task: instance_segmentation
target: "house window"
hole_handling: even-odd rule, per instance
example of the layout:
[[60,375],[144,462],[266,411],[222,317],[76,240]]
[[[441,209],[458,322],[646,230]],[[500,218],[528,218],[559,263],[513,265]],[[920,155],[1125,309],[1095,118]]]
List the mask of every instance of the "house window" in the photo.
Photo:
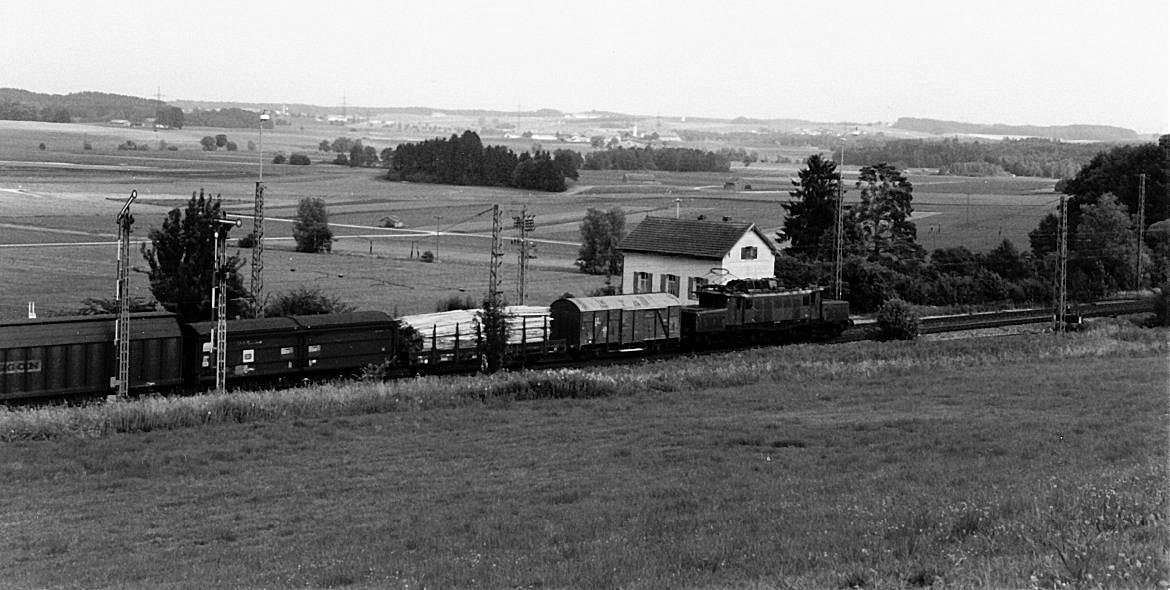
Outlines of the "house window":
[[699,299],[697,291],[708,284],[708,280],[700,277],[689,277],[688,282],[688,299],[695,300]]
[[743,260],[753,260],[757,258],[757,247],[753,246],[746,246],[741,249],[741,254],[740,258]]
[[652,291],[652,273],[638,272],[633,273],[633,283],[634,293],[647,293]]
[[661,276],[660,283],[660,291],[663,292],[669,293],[677,297],[679,294],[679,278],[677,275],[665,274]]

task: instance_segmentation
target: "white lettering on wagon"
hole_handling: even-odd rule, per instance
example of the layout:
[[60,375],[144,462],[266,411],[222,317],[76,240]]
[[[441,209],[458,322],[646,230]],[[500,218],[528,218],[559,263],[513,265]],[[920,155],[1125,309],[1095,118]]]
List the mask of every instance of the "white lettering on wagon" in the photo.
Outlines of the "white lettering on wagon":
[[32,359],[21,361],[7,361],[0,364],[0,374],[14,374],[42,372],[42,361],[38,359]]

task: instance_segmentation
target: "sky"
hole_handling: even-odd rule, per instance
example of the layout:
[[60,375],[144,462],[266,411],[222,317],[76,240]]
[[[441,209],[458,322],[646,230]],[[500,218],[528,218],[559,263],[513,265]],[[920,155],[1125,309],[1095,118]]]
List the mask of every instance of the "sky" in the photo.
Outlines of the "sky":
[[1129,128],[1144,134],[1170,132],[1170,2],[1163,0],[1082,1],[980,0],[961,2],[890,0],[819,2],[779,0],[586,0],[577,2],[408,0],[327,2],[116,0],[1,0],[0,5],[0,86],[54,94],[95,91],[151,97],[160,92],[164,101],[195,100],[394,107],[475,108],[507,111],[551,108],[569,112],[603,110],[650,116],[789,118],[825,122],[891,122],[900,117],[924,117],[978,123],[1050,125],[1097,124]]

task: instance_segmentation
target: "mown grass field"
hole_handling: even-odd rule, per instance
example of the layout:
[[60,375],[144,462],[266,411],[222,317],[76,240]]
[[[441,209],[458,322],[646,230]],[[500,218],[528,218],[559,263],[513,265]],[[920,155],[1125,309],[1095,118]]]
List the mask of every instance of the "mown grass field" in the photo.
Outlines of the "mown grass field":
[[9,588],[115,588],[850,588],[1154,588],[1169,577],[1166,331],[1110,328],[1059,339],[1047,334],[944,342],[789,347],[586,371],[326,386],[299,390],[117,404],[103,408],[0,413],[0,474],[5,509],[0,528],[0,577]]
[[[303,285],[317,286],[363,308],[405,313],[431,312],[437,302],[454,295],[480,297],[486,289],[491,205],[500,204],[506,227],[523,208],[536,217],[537,256],[527,289],[531,302],[547,303],[566,291],[581,295],[603,286],[604,278],[581,275],[575,270],[580,221],[589,208],[623,207],[630,229],[646,215],[749,219],[771,234],[783,225],[783,203],[799,165],[756,164],[727,173],[654,173],[654,184],[626,183],[619,171],[585,171],[567,194],[552,194],[500,189],[385,182],[377,169],[351,169],[324,163],[333,156],[316,151],[318,142],[345,134],[381,149],[401,139],[383,135],[381,130],[339,128],[307,122],[264,132],[266,217],[265,286],[269,294]],[[258,134],[253,130],[191,128],[161,132],[95,125],[0,122],[0,313],[0,318],[24,317],[28,301],[36,301],[40,311],[76,309],[86,297],[111,297],[115,271],[115,215],[132,190],[138,191],[134,237],[143,241],[152,227],[159,227],[169,209],[182,206],[194,190],[222,196],[227,210],[246,219],[233,236],[248,234],[260,155],[243,147]],[[913,171],[919,242],[929,249],[962,245],[977,251],[992,248],[1006,237],[1026,250],[1027,234],[1056,203],[1051,180],[1018,178],[966,179],[925,175]],[[324,198],[337,239],[333,255],[308,256],[292,253],[291,222],[300,198]],[[239,152],[201,152],[198,138],[223,132],[242,146]],[[505,293],[516,292],[517,261],[515,249],[507,245],[503,271]],[[274,151],[307,153],[315,162],[309,167],[270,164]],[[129,139],[152,146],[150,151],[118,151],[115,146]],[[437,248],[439,264],[421,265],[412,255]],[[753,185],[753,191],[723,191],[723,183],[734,178]],[[400,232],[381,228],[381,218],[393,215],[406,225]],[[145,276],[132,275],[132,292],[146,296]],[[180,147],[179,151],[157,150],[159,140]],[[846,167],[846,184],[856,175],[856,166]],[[134,260],[144,267],[135,247]],[[81,149],[86,140],[94,150]]]

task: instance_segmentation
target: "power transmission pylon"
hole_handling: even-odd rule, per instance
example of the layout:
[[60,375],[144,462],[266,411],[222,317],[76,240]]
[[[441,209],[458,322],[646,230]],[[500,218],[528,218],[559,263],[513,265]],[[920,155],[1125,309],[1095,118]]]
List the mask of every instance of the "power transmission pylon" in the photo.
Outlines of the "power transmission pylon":
[[129,275],[129,257],[131,228],[134,220],[130,212],[130,206],[137,197],[137,191],[133,190],[116,218],[119,229],[119,246],[117,262],[117,272],[116,295],[119,305],[119,313],[115,328],[115,341],[118,357],[118,365],[116,378],[117,395],[122,398],[128,397],[129,385],[130,335],[129,329],[130,315]]
[[227,234],[231,227],[239,226],[241,222],[237,219],[227,219],[222,217],[216,220],[215,239],[215,267],[214,271],[215,285],[212,292],[212,305],[216,313],[216,325],[213,331],[213,345],[215,349],[216,363],[216,391],[223,394],[226,390],[227,302],[228,298],[227,287]]

